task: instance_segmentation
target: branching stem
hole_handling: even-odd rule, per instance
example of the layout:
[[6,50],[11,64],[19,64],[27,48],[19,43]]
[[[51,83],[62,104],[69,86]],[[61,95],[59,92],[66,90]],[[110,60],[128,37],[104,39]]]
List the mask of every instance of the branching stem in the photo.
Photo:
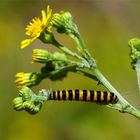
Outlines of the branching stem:
[[73,52],[63,45],[61,44],[56,40],[55,41],[53,44],[54,45],[61,50],[66,54],[67,54],[76,58],[80,60],[83,60],[83,58],[77,54],[78,53]]
[[94,74],[103,85],[108,89],[110,90],[108,91],[112,91],[116,96],[117,94],[118,100],[119,98],[119,103],[115,104],[111,104],[107,106],[115,109],[118,110],[123,113],[128,113],[140,119],[140,111],[138,110],[134,107],[128,102],[124,99],[122,95],[113,87],[110,83],[97,68],[95,68],[92,70]]
[[[83,58],[88,58],[88,62],[90,66],[90,69],[96,77],[100,83],[105,86],[108,90],[112,92],[118,97],[119,101],[117,104],[111,104],[107,106],[113,108],[117,110],[118,110],[123,113],[128,113],[140,119],[140,111],[138,110],[134,107],[127,101],[124,98],[121,93],[118,92],[111,84],[104,76],[99,70],[96,65],[95,61],[91,56],[87,49],[86,48],[86,47],[83,41],[82,40],[81,36],[78,36],[79,41],[79,45],[80,44],[82,49],[84,52],[85,57]],[[138,80],[139,87],[140,89],[140,61],[138,64],[137,62],[136,68]]]

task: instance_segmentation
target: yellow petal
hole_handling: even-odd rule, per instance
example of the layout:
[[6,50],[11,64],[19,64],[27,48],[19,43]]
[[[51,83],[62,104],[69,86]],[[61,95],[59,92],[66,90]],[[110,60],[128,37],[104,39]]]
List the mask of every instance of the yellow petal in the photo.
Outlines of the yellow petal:
[[32,40],[33,39],[26,39],[22,41],[21,44],[21,48],[24,48],[31,44]]
[[42,15],[42,24],[45,25],[47,20],[46,12],[43,10],[41,11]]
[[21,80],[21,78],[17,78],[15,81],[15,83],[19,83]]
[[50,19],[52,14],[52,9],[51,9],[47,7],[47,19]]
[[17,74],[16,72],[16,77],[20,77],[20,76],[24,75],[24,72],[18,72]]
[[45,10],[43,10],[41,11],[42,15],[42,23],[43,25],[47,25],[47,23],[49,23],[51,17],[52,9],[51,10],[49,4],[47,7],[47,14]]
[[47,15],[51,9],[50,10],[50,5],[48,5],[47,8]]
[[21,48],[24,48],[28,46],[37,38],[38,38],[39,34],[33,38],[29,39],[26,39],[21,42]]

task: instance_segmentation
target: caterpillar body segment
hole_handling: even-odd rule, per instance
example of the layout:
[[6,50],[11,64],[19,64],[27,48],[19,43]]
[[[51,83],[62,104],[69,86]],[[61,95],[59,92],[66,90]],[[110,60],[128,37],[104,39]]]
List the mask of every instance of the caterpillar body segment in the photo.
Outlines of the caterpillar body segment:
[[53,91],[50,95],[50,100],[57,100],[72,101],[83,101],[99,103],[101,104],[116,103],[118,102],[118,98],[117,97],[114,93],[107,91],[103,91],[87,90],[81,90],[77,89],[75,90],[61,90]]

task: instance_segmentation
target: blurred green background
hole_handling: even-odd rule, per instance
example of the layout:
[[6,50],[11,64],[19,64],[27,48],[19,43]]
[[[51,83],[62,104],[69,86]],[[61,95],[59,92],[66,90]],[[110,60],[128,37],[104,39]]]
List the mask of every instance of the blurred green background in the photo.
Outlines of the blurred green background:
[[[25,72],[34,71],[38,71],[42,65],[36,64],[31,64],[31,53],[33,48],[46,48],[51,51],[56,50],[51,46],[42,45],[39,40],[34,42],[31,46],[21,50],[20,47],[20,41],[26,37],[24,34],[26,24],[33,18],[36,16],[40,16],[40,10],[45,8],[49,3],[55,12],[65,9],[71,12],[78,27],[91,53],[95,58],[100,69],[107,78],[118,90],[122,92],[126,99],[131,103],[138,108],[140,108],[140,94],[138,94],[137,82],[135,72],[131,69],[129,55],[129,48],[127,44],[128,40],[134,37],[140,37],[140,0],[0,0],[0,62],[1,66],[0,79],[0,140],[32,140],[30,139],[39,140],[90,140],[94,139],[99,140],[140,140],[140,120],[128,114],[123,114],[109,108],[90,103],[68,102],[48,102],[44,104],[42,110],[37,114],[33,116],[23,111],[17,113],[12,106],[12,99],[17,96],[17,90],[14,81],[16,72],[25,71]],[[97,86],[95,82],[90,79],[71,73],[69,73],[67,78],[62,81],[53,82],[49,80],[44,80],[40,85],[33,88],[36,93],[41,88],[64,89],[73,89],[77,88],[86,89],[91,89],[106,90],[101,86]],[[62,35],[57,37],[68,46],[74,46],[75,44],[65,36]]]

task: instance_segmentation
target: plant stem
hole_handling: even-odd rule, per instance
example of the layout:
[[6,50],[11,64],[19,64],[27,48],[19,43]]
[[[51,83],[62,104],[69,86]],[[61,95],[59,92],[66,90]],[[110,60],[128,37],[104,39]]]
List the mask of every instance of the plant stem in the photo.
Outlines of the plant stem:
[[139,59],[135,65],[135,68],[137,76],[138,85],[139,91],[140,93],[140,61]]
[[77,69],[77,65],[73,64],[71,65],[69,65],[62,68],[49,73],[43,74],[43,76],[41,77],[45,78],[49,76],[50,77],[55,76],[63,72],[66,73],[67,72],[71,72],[69,71],[73,72],[77,72],[76,73],[81,75],[92,79],[96,81],[98,81],[98,80],[95,75],[89,73],[80,69]]
[[87,59],[91,58],[91,56],[87,49],[86,48],[85,42],[84,41],[80,34],[77,34],[76,38],[77,37],[79,41],[79,43],[81,47],[84,52]]
[[74,57],[80,60],[83,60],[83,58],[77,54],[78,53],[73,52],[63,45],[59,43],[59,42],[55,40],[56,41],[52,44],[54,45],[58,48],[62,50],[64,53]]
[[126,105],[127,102],[120,94],[110,83],[109,81],[108,83],[108,81],[99,70],[98,68],[95,68],[92,70],[101,83],[109,90],[116,94],[116,95],[119,99],[120,103],[123,103],[121,104],[125,103]]
[[[82,57],[87,60],[90,66],[90,68],[87,67],[87,69],[91,70],[94,74],[100,83],[102,83],[108,90],[112,92],[117,96],[119,101],[118,102],[117,104],[111,104],[107,105],[108,107],[113,108],[120,111],[120,112],[124,113],[128,113],[140,119],[140,111],[138,110],[134,107],[128,102],[124,99],[122,95],[116,90],[104,76],[99,70],[96,65],[95,61],[91,56],[87,49],[86,48],[86,47],[82,38],[79,33],[78,35],[77,33],[76,38],[77,36],[77,40],[75,39],[78,44],[79,42],[79,47],[80,47],[82,51],[81,51],[83,55]],[[137,65],[137,68],[136,68],[138,80],[139,87],[140,89],[140,61]]]
[[73,40],[74,38],[75,43],[76,41],[78,52],[79,50],[81,54],[85,59],[86,57],[86,61],[87,60],[91,58],[91,56],[87,49],[86,50],[86,46],[85,43],[83,39],[78,31],[76,31],[75,34],[68,34]]
[[98,81],[98,80],[95,75],[93,75],[85,71],[78,69],[76,69],[77,74],[79,74],[86,77],[90,78],[96,81]]
[[64,46],[63,45],[59,45],[58,48],[59,48],[64,52],[67,54],[72,56],[80,60],[82,60],[82,56],[81,58],[78,54],[74,53]]
[[126,112],[134,116],[139,119],[140,119],[140,111],[133,107],[132,107],[128,109],[127,108]]
[[128,113],[140,119],[140,111],[138,110],[125,100],[122,96],[110,83],[102,74],[98,69],[99,68],[93,68],[95,69],[91,69],[97,78],[105,87],[109,89],[109,91],[111,91],[118,97],[119,101],[119,103],[111,105],[108,106],[115,109],[116,109],[123,113]]

